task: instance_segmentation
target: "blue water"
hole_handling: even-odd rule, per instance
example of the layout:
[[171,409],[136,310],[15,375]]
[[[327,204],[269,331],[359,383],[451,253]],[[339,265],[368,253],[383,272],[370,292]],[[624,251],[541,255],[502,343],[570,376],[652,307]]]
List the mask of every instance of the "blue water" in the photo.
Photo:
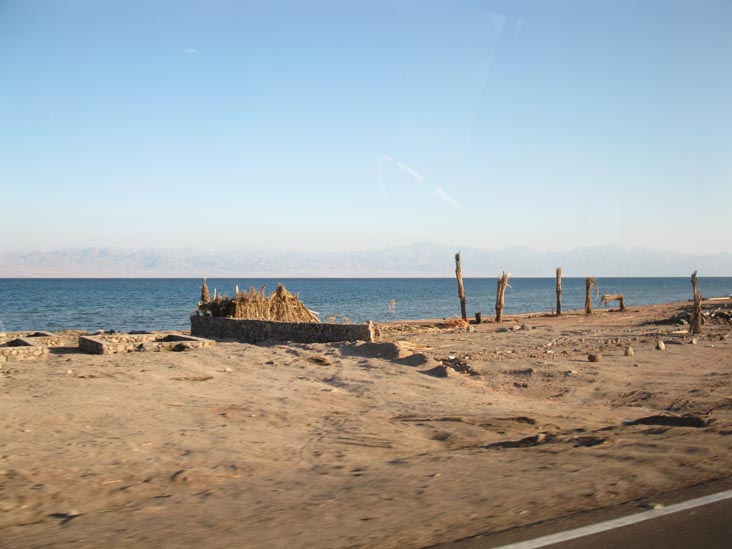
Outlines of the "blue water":
[[[85,330],[112,329],[119,331],[189,329],[189,319],[200,296],[200,279],[0,279],[0,331],[81,329]],[[309,308],[320,313],[321,321],[335,314],[340,322],[344,315],[353,322],[452,317],[460,314],[455,278],[430,279],[208,279],[209,289],[232,295],[237,284],[242,289],[266,285],[268,293],[281,281],[291,292],[296,292]],[[691,285],[688,278],[599,278],[600,293],[622,293],[628,306],[691,299]],[[530,312],[552,312],[555,304],[555,278],[512,278],[506,294],[505,315]],[[494,278],[465,278],[469,316],[480,310],[486,318],[494,314],[496,283]],[[580,309],[584,304],[584,278],[564,278],[562,310]],[[732,295],[732,277],[719,278],[700,278],[700,289],[705,298]],[[396,300],[396,312],[390,312],[386,306],[391,299]]]

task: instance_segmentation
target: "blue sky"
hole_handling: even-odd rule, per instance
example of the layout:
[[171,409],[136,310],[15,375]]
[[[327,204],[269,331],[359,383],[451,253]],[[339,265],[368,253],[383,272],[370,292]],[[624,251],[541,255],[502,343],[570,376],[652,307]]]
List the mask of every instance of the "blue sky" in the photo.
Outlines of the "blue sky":
[[497,249],[520,244],[543,250],[566,250],[577,246],[614,244],[703,253],[732,251],[729,207],[732,197],[732,3],[727,1],[473,1],[327,2],[0,0],[0,251],[41,250],[90,246],[302,250],[359,250],[428,241],[455,246]]

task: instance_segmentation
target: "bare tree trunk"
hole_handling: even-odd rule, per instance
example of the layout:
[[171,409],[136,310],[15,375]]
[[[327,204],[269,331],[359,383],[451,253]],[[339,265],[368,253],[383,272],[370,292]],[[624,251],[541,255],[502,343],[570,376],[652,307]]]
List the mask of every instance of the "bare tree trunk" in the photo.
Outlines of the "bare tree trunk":
[[496,322],[502,322],[502,315],[505,303],[505,292],[507,287],[509,287],[508,280],[509,282],[510,273],[503,272],[502,276],[498,278],[497,283],[497,288],[496,307],[495,305],[496,313]]
[[557,267],[556,272],[556,315],[559,316],[561,315],[561,307],[562,285],[562,269]]
[[586,277],[586,285],[585,308],[585,314],[592,314],[592,295],[591,297],[593,286],[596,293],[599,297],[599,288],[596,281],[595,277]]
[[695,271],[691,276],[691,282],[693,289],[694,299],[689,332],[692,334],[701,334],[702,330],[702,296],[698,288],[697,271]]
[[455,256],[456,267],[455,272],[457,280],[458,290],[458,296],[460,301],[461,311],[461,316],[463,320],[467,320],[466,304],[466,300],[461,267],[461,262],[460,251]]

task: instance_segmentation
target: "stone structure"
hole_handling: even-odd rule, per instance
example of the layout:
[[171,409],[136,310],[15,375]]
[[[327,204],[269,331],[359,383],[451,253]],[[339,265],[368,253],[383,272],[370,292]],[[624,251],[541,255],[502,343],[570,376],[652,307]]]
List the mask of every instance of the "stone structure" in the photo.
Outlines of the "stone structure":
[[230,339],[246,343],[258,343],[266,340],[299,342],[300,343],[317,343],[359,340],[369,342],[374,342],[376,338],[376,330],[373,322],[361,324],[301,323],[282,322],[203,316],[191,316],[191,333],[197,336]]
[[45,358],[48,356],[49,351],[48,346],[37,343],[34,338],[24,337],[20,337],[0,344],[0,364],[7,362],[14,362]]
[[155,352],[166,351],[175,351],[204,348],[215,345],[215,341],[173,333],[135,334],[118,333],[114,334],[101,334],[90,336],[79,336],[79,350],[93,354],[109,354],[142,351],[151,351]]

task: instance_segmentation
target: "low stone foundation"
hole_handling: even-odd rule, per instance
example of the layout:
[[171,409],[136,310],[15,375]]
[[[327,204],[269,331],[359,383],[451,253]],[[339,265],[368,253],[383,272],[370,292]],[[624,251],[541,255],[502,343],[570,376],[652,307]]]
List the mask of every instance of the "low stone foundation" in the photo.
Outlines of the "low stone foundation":
[[215,341],[173,333],[133,334],[118,333],[116,334],[102,334],[91,336],[79,336],[79,347],[82,351],[93,354],[109,354],[142,351],[158,352],[163,351],[179,351],[210,347],[215,345]]
[[32,338],[17,338],[5,342],[0,345],[0,364],[7,362],[15,362],[45,358],[48,356],[49,351],[47,346],[38,344]]
[[296,323],[214,317],[208,316],[191,316],[191,334],[198,336],[225,339],[231,339],[246,343],[259,343],[267,340],[282,341],[289,341],[303,343],[319,343],[343,341],[354,341],[359,340],[373,343],[375,339],[375,328],[373,322],[361,324]]

